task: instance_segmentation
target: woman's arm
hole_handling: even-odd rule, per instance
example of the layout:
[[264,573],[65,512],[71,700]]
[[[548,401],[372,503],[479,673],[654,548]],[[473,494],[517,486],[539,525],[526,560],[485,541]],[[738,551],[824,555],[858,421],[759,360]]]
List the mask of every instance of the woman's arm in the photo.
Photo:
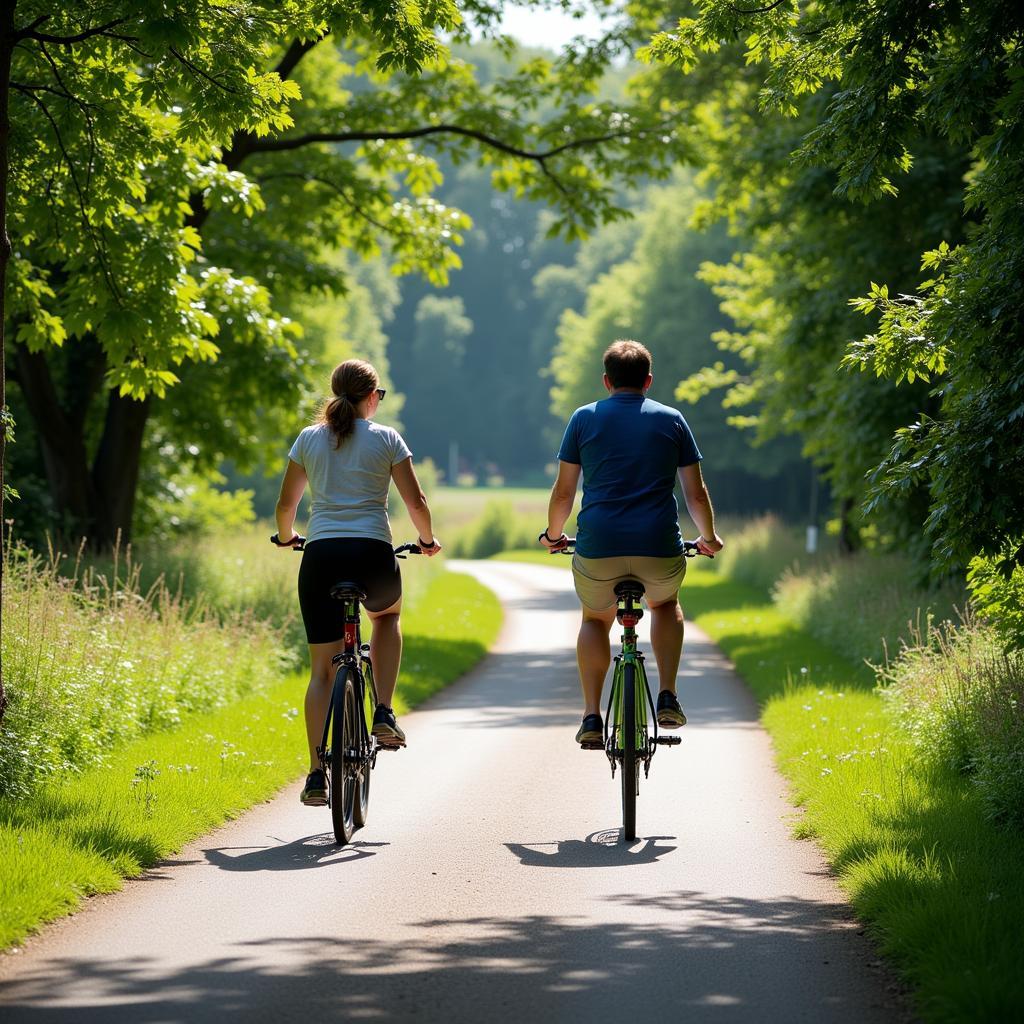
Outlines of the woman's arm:
[[275,512],[278,538],[284,544],[295,538],[294,523],[296,510],[304,492],[307,482],[307,476],[303,467],[289,458],[282,482],[280,493]]
[[441,546],[434,536],[430,511],[426,498],[416,477],[411,456],[392,466],[392,477],[409,514],[411,520],[418,533],[418,540],[431,542],[432,546],[421,545],[423,553],[431,557],[441,551]]

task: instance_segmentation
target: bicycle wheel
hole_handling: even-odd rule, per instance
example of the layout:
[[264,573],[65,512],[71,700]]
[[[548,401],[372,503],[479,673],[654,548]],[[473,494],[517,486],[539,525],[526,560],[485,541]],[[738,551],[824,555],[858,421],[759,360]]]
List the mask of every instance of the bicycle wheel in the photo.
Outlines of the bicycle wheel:
[[355,810],[357,799],[356,763],[352,755],[359,747],[359,724],[356,716],[359,712],[356,689],[351,670],[344,666],[339,672],[335,682],[331,734],[330,766],[331,772],[331,807],[335,838],[339,846],[350,842],[356,829]]
[[[355,828],[361,828],[367,823],[370,792],[371,765],[369,757],[371,751],[370,724],[372,720],[373,708],[369,703],[369,698],[372,691],[372,677],[367,679],[362,688],[363,696],[361,701],[357,692],[356,704],[361,712],[358,722],[358,741],[357,746],[361,754],[358,770],[362,773],[357,783],[353,817]],[[368,667],[364,667],[364,672],[369,671]]]
[[638,763],[636,713],[636,666],[631,661],[624,664],[622,698],[622,729],[620,737],[622,752],[622,769],[621,776],[623,823],[623,836],[626,841],[636,840],[636,803],[638,779]]

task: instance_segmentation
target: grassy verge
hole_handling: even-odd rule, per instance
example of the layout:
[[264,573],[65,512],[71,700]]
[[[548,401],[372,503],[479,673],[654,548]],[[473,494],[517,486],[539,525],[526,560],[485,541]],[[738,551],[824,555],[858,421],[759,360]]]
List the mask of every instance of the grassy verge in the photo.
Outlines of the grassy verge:
[[777,750],[778,762],[803,813],[797,832],[820,843],[859,915],[866,921],[879,945],[914,988],[922,1016],[934,1022],[1019,1020],[1024,1009],[1024,945],[1020,941],[1020,922],[1024,914],[1024,838],[995,829],[986,818],[980,795],[964,776],[924,768],[908,734],[894,723],[874,689],[874,673],[843,659],[783,616],[766,596],[755,589],[700,570],[689,577],[681,590],[684,607],[723,649],[764,705],[763,719]]
[[[187,716],[179,727],[142,737],[114,750],[101,766],[36,789],[30,798],[0,798],[0,949],[12,945],[43,923],[73,910],[86,895],[117,890],[123,880],[180,848],[185,843],[269,796],[305,769],[305,744],[301,713],[305,678],[297,674],[215,712]],[[434,577],[423,595],[403,617],[406,645],[397,706],[403,712],[461,674],[483,655],[500,627],[500,606],[491,593],[469,577],[445,573]]]
[[492,556],[492,560],[504,561],[527,562],[545,565],[552,567],[570,568],[572,559],[567,556],[554,556],[538,547],[534,549],[528,548],[508,550]]

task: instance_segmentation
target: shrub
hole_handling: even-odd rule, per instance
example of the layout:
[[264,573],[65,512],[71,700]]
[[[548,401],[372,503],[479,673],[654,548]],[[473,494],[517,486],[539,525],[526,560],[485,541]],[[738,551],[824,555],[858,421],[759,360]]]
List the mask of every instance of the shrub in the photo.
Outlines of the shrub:
[[1014,565],[1010,558],[1003,556],[998,558],[974,558],[968,572],[968,583],[974,608],[993,628],[1007,650],[1024,651],[1024,565]]
[[723,575],[768,593],[776,582],[787,570],[798,571],[800,566],[815,565],[819,557],[806,554],[804,541],[795,530],[785,528],[775,515],[766,515],[745,524],[735,531],[724,536],[725,546],[712,564]]
[[503,551],[532,546],[536,543],[536,519],[516,515],[509,502],[487,502],[481,517],[461,530],[452,543],[451,552],[455,557],[476,558],[485,558]]
[[891,702],[898,719],[909,731],[923,761],[934,768],[966,773],[978,787],[990,819],[1009,827],[1024,829],[1024,653],[1004,651],[997,635],[992,629],[970,621],[960,626],[949,624],[925,631],[893,661],[877,670],[882,693]]

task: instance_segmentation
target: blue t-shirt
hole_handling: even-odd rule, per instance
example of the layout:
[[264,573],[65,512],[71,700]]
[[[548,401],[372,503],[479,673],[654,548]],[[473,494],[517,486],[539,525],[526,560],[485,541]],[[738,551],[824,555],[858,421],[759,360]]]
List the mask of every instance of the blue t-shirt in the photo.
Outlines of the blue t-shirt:
[[638,392],[618,392],[603,400],[577,409],[569,420],[557,459],[582,466],[583,496],[577,523],[577,551],[582,557],[597,558],[627,555],[669,557],[683,552],[674,487],[678,468],[698,463],[702,458],[686,421],[679,411],[646,398]]

